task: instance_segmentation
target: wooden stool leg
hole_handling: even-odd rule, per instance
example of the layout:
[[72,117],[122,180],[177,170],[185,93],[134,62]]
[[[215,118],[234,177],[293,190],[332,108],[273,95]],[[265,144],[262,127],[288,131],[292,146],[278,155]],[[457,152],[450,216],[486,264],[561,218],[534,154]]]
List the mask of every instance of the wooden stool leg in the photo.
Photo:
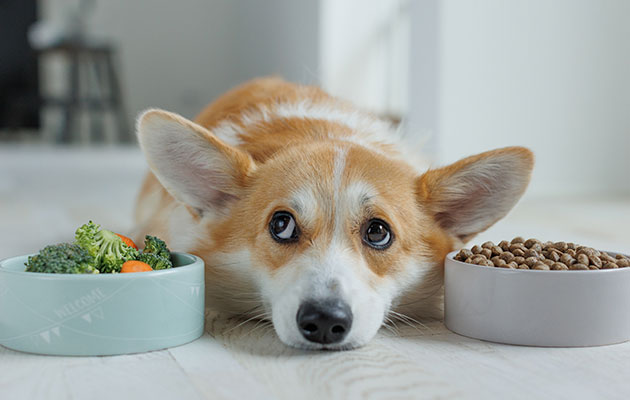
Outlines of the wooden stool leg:
[[77,122],[76,120],[77,116],[79,92],[79,57],[78,52],[72,51],[68,53],[69,64],[68,69],[67,82],[69,86],[68,91],[68,96],[67,101],[64,107],[60,129],[58,136],[58,142],[67,143],[77,137],[76,132]]
[[98,142],[103,142],[105,139],[104,118],[103,117],[107,107],[107,92],[106,83],[102,69],[102,59],[100,55],[91,55],[89,62],[89,79],[91,91],[90,96],[96,103],[90,106],[90,129],[92,137]]
[[110,53],[106,55],[106,63],[108,72],[113,110],[116,117],[118,128],[118,137],[121,142],[131,142],[131,135],[127,123],[127,117],[124,108],[120,84],[114,63],[112,54]]

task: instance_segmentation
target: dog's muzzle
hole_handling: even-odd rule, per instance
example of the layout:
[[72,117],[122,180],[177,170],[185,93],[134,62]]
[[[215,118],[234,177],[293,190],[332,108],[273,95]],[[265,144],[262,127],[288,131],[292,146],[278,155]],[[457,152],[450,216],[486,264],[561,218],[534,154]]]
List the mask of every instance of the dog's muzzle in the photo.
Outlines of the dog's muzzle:
[[306,301],[301,304],[296,315],[296,320],[299,330],[303,337],[309,341],[322,344],[331,344],[341,342],[347,335],[352,325],[353,316],[349,306],[340,299],[329,299],[321,301]]

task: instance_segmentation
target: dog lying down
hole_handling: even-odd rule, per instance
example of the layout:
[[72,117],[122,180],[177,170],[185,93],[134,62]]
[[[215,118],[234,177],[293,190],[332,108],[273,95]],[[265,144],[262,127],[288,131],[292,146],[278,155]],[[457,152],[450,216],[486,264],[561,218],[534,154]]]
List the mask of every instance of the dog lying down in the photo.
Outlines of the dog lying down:
[[194,122],[167,111],[151,109],[139,116],[137,136],[151,169],[141,189],[136,214],[139,237],[149,232],[166,240],[175,249],[199,255],[206,263],[206,306],[222,312],[271,320],[278,337],[287,345],[309,349],[351,349],[368,343],[388,317],[399,313],[416,317],[441,315],[444,256],[506,215],[524,193],[533,167],[533,154],[522,147],[503,148],[469,157],[445,167],[420,171],[413,166],[422,160],[410,153],[388,123],[316,88],[288,83],[276,77],[252,80],[226,93],[201,112]]

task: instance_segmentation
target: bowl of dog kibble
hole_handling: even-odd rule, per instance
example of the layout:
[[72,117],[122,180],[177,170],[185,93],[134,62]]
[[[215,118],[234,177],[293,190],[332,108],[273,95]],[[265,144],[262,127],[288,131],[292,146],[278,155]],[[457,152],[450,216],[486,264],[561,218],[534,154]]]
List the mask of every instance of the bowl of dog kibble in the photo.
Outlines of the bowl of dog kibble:
[[505,239],[496,244],[490,241],[447,254],[445,262],[445,325],[453,332],[472,338],[508,344],[553,347],[575,347],[614,344],[630,340],[630,256],[604,251],[568,242],[553,242],[517,237],[509,241]]

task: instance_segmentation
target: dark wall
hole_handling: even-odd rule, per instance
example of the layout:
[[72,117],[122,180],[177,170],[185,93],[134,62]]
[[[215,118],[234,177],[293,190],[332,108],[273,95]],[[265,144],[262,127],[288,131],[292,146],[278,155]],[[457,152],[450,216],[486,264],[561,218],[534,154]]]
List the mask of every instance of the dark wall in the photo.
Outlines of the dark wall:
[[39,128],[39,118],[38,101],[39,89],[37,57],[28,42],[27,36],[28,28],[37,20],[37,0],[0,0],[0,128],[12,127]]

